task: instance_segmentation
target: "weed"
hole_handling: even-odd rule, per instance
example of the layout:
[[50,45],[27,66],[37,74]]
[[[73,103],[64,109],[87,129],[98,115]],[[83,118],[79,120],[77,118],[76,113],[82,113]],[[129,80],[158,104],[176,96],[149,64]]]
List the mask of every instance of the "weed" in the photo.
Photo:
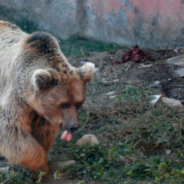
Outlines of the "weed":
[[40,183],[42,180],[42,179],[46,174],[46,172],[41,171],[38,176],[38,181],[37,179],[36,183]]
[[30,184],[34,183],[33,174],[33,172],[28,172],[24,170],[22,170],[12,169],[12,170],[8,172],[2,171],[0,173],[0,183],[7,184],[22,184],[24,180],[24,182],[26,184]]
[[53,176],[55,180],[56,179],[60,179],[61,177],[61,173],[60,173],[57,171],[56,171]]

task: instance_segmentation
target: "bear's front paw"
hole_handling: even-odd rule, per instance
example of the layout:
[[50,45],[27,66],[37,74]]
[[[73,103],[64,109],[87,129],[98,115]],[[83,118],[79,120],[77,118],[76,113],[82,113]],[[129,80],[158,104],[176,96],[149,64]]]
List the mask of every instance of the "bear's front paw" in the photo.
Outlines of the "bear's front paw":
[[49,172],[49,167],[47,165],[43,167],[39,170],[46,172],[47,175]]

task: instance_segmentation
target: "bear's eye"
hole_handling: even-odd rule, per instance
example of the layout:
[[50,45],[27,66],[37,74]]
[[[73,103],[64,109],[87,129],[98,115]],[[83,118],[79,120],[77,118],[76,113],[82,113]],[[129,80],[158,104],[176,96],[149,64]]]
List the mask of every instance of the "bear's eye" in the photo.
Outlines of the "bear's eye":
[[64,109],[71,107],[70,106],[70,104],[68,103],[64,103],[59,106]]
[[76,103],[76,105],[75,105],[78,110],[81,106],[82,104],[82,103]]

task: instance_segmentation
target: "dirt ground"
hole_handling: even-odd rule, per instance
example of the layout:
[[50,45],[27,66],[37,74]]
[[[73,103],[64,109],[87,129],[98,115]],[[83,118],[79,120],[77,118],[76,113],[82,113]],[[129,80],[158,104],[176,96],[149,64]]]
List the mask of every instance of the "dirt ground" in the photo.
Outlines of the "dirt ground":
[[126,49],[122,49],[117,51],[96,53],[89,53],[91,55],[80,58],[70,58],[71,63],[76,66],[81,66],[85,62],[90,62],[95,63],[96,68],[100,70],[95,73],[94,80],[103,82],[117,82],[122,85],[125,84],[129,84],[149,86],[159,90],[158,91],[164,96],[180,100],[182,102],[184,102],[184,95],[183,91],[184,85],[184,78],[177,75],[173,72],[182,67],[180,66],[173,65],[166,63],[167,59],[172,57],[179,56],[184,54],[184,48],[180,48],[177,53],[172,50],[148,51],[144,51],[152,56],[152,61],[148,61],[141,63],[128,62],[116,65],[111,65],[115,61],[120,61],[122,56],[128,51]]

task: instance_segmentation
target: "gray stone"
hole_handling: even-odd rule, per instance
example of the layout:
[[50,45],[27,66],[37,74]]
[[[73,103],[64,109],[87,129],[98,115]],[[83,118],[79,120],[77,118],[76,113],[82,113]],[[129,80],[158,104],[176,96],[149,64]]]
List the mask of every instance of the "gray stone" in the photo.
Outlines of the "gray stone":
[[73,164],[76,164],[76,161],[74,160],[68,160],[70,161],[58,162],[57,161],[57,166],[61,167],[59,168],[65,168],[63,167],[69,166]]
[[182,103],[178,100],[173,99],[164,97],[162,99],[163,103],[164,103],[171,107],[182,107]]
[[184,77],[184,68],[181,68],[177,70],[174,72],[181,77]]
[[160,81],[156,81],[155,80],[154,85],[159,85],[160,83]]
[[184,66],[184,55],[180,55],[182,56],[178,56],[167,59],[166,62],[173,65],[180,66]]
[[7,172],[10,170],[10,166],[5,166],[7,167],[0,167],[0,171]]
[[115,99],[117,97],[115,96],[109,96],[109,99]]
[[171,150],[167,149],[169,150],[166,150],[166,154],[168,155],[171,154]]
[[91,145],[99,144],[99,142],[95,135],[89,134],[84,135],[81,139],[80,139],[77,141],[75,145],[81,145],[85,143],[89,143]]
[[112,91],[107,93],[104,95],[111,96],[109,95],[114,95],[116,92],[117,91]]

